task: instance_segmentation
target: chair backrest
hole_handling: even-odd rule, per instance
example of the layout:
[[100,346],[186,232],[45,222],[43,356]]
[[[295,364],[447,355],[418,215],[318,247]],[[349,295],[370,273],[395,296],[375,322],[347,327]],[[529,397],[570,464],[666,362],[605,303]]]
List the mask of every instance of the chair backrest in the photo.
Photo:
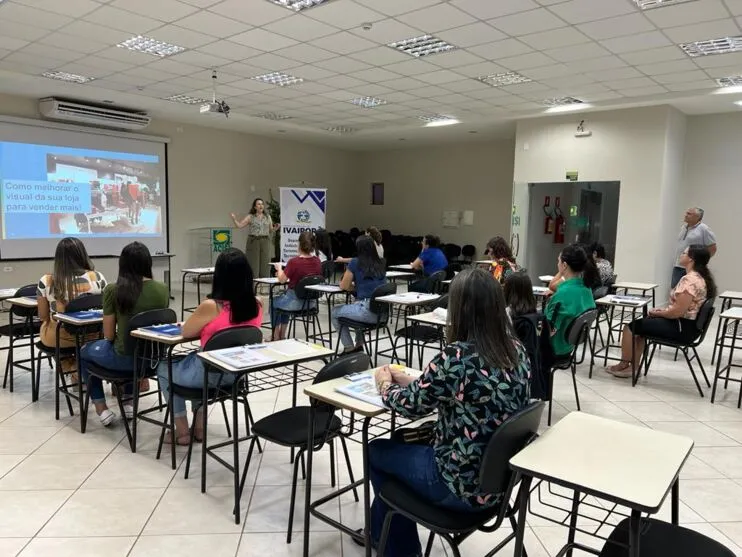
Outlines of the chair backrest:
[[442,295],[431,304],[432,309],[439,309],[437,308],[448,309],[449,295],[447,294]]
[[203,348],[203,351],[208,351],[260,343],[263,339],[262,331],[259,328],[251,326],[234,326],[219,331],[211,337]]
[[604,297],[608,295],[609,291],[609,287],[605,285],[603,286],[602,286],[592,290],[592,292],[594,300],[597,300]]
[[371,363],[370,358],[366,353],[360,352],[356,352],[346,355],[340,356],[326,365],[318,372],[313,381],[313,384],[317,384],[343,377],[350,374],[366,371],[371,369]]
[[388,320],[390,308],[390,304],[375,301],[377,298],[389,295],[396,294],[397,290],[397,283],[386,283],[376,288],[371,296],[371,300],[368,308],[379,317],[379,323],[384,323]]
[[573,319],[571,323],[567,327],[565,334],[565,338],[568,344],[574,347],[577,347],[585,341],[588,335],[593,322],[597,319],[598,315],[597,309],[593,308],[585,311]]
[[133,315],[128,322],[126,331],[124,331],[124,348],[126,354],[133,354],[138,340],[130,335],[131,331],[144,327],[160,324],[168,324],[177,322],[177,314],[173,309],[167,308],[150,310]]
[[446,270],[442,270],[431,274],[427,279],[426,292],[435,294],[441,292],[441,282],[446,279],[447,272]]
[[476,253],[476,247],[473,245],[469,244],[462,246],[462,255],[467,258],[473,258]]
[[446,257],[449,261],[453,260],[457,258],[461,255],[462,249],[460,245],[454,244],[445,244],[442,251],[443,251]]
[[699,338],[696,342],[699,344],[703,341],[711,323],[715,310],[714,305],[715,299],[711,298],[705,300],[698,312],[696,322],[699,333]]
[[506,509],[509,504],[509,497],[513,482],[513,474],[509,464],[510,459],[523,449],[537,434],[545,404],[542,400],[531,404],[511,416],[497,427],[488,444],[483,457],[480,472],[480,483],[482,491],[486,493],[505,493],[502,503]]
[[322,268],[322,275],[325,281],[330,281],[335,271],[335,261],[327,260],[321,264]]
[[322,292],[306,289],[307,286],[325,284],[325,278],[320,275],[313,275],[311,276],[306,276],[299,281],[295,287],[295,292],[298,299],[305,301],[317,300],[322,296]]
[[[11,310],[14,315],[24,318],[36,315],[38,313],[38,309],[34,307],[25,307],[16,305],[12,305]],[[37,284],[30,284],[19,288],[15,293],[13,297],[36,297],[38,290]]]
[[82,311],[86,311],[94,309],[100,309],[103,305],[102,294],[84,294],[67,303],[65,309],[65,313],[68,313]]

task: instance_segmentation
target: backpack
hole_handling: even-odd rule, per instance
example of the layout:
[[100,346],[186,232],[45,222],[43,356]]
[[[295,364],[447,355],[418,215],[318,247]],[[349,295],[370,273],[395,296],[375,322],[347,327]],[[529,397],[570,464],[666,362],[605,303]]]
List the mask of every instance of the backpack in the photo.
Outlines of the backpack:
[[538,313],[532,313],[513,318],[513,326],[517,336],[523,345],[528,355],[531,366],[530,388],[531,398],[550,400],[551,396],[550,387],[550,377],[551,371],[550,366],[553,360],[553,352],[550,341],[550,329],[544,316]]

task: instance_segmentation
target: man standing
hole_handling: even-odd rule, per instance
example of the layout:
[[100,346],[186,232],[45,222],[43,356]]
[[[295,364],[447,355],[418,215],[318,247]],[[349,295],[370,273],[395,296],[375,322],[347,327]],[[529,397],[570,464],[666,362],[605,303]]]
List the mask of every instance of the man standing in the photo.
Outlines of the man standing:
[[710,228],[702,221],[704,214],[704,210],[698,207],[688,208],[685,214],[684,223],[681,229],[677,244],[676,255],[672,276],[671,284],[671,288],[675,288],[679,281],[686,273],[685,269],[679,265],[679,260],[680,256],[686,248],[692,245],[701,245],[708,248],[712,257],[714,256],[717,250],[716,239],[714,234]]

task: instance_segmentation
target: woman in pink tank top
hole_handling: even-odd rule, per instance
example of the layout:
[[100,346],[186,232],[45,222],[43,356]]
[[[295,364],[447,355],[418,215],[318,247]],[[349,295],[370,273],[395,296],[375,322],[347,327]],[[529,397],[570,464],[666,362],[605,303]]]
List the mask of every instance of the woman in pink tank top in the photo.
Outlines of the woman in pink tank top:
[[[211,337],[219,331],[238,326],[253,326],[259,328],[262,323],[263,313],[261,303],[253,294],[253,273],[244,253],[237,249],[232,248],[220,254],[215,264],[212,293],[209,299],[202,302],[182,326],[183,336],[190,338],[199,338],[202,349]],[[203,386],[203,375],[205,371],[201,360],[193,352],[173,365],[172,376],[175,384],[186,387],[199,388]],[[176,430],[176,443],[183,445],[189,444],[189,430],[185,400],[181,397],[173,395],[173,408]],[[200,405],[196,402],[192,402],[194,433],[196,439],[201,440],[203,436],[203,421]],[[168,383],[167,362],[161,362],[158,368],[158,378],[162,392],[167,397]],[[212,373],[209,376],[209,387],[216,387],[218,381],[221,386],[228,386],[233,378]]]

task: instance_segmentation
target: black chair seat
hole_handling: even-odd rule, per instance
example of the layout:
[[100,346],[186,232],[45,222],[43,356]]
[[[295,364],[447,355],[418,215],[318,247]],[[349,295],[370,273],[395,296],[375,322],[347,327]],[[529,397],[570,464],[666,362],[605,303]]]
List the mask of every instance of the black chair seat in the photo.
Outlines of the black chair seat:
[[443,337],[440,328],[424,325],[414,325],[399,329],[395,332],[395,336],[425,342],[434,342],[439,340]]
[[441,507],[436,507],[405,485],[393,479],[389,479],[383,484],[380,495],[381,499],[393,508],[404,511],[404,513],[415,517],[416,521],[445,532],[458,533],[471,532],[494,517],[500,508],[498,505],[479,512],[457,512]]
[[560,356],[555,356],[555,359],[552,365],[552,370],[566,370],[570,369],[571,365],[571,355],[570,354],[566,355]]
[[319,307],[312,308],[305,308],[297,310],[286,310],[277,308],[275,312],[279,313],[296,316],[309,316],[318,315],[319,311]]
[[380,326],[375,323],[370,323],[358,321],[350,319],[342,318],[338,318],[338,323],[353,329],[369,330],[373,330]]
[[[668,523],[653,519],[645,519],[642,523],[642,532],[640,540],[641,557],[734,557],[734,553],[721,544],[695,531]],[[629,553],[628,548],[629,521],[628,517],[617,525],[600,553],[600,557],[627,557]]]
[[121,372],[102,367],[99,366],[89,361],[85,360],[85,365],[89,372],[97,377],[110,382],[119,383],[128,383],[133,381],[132,377],[130,376],[125,377],[121,375]]
[[[56,348],[47,346],[41,343],[41,341],[36,341],[36,348],[45,354],[54,355],[56,352]],[[75,355],[75,347],[60,347],[60,356],[66,356]]]
[[29,324],[24,322],[20,323],[13,323],[12,330],[10,324],[0,326],[0,336],[11,336],[11,332],[13,336],[29,336],[32,334],[36,335],[39,334],[41,324],[38,320]]
[[[173,394],[182,397],[183,399],[193,401],[202,399],[203,392],[201,387],[187,387],[175,384],[172,384],[172,390]],[[232,386],[225,386],[226,391],[214,388],[208,388],[208,400],[211,400],[220,396],[226,396]]]
[[[296,407],[280,411],[255,422],[253,429],[254,434],[262,438],[280,445],[298,447],[306,445],[308,433],[309,407]],[[315,415],[315,439],[322,439],[326,434],[325,426],[327,422],[328,412],[318,411]],[[338,433],[343,425],[340,418],[333,415],[328,429],[330,433]]]

